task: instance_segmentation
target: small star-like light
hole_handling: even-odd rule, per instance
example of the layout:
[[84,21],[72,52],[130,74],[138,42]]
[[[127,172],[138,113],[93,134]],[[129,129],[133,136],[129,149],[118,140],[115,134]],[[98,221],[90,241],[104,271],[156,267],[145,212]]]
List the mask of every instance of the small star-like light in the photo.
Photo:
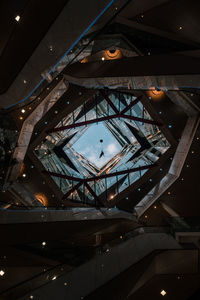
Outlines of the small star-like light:
[[105,57],[102,57],[101,60],[104,61],[105,59]]
[[22,109],[21,112],[24,113],[25,113],[25,109]]
[[163,290],[159,293],[163,296],[165,296],[167,294],[165,290]]
[[179,30],[182,30],[184,28],[181,26],[179,26]]
[[22,176],[25,178],[26,176],[26,174],[24,172]]
[[25,80],[23,80],[24,84],[26,84],[28,82]]
[[58,111],[56,110],[53,112],[56,114],[58,114]]
[[30,297],[30,299],[33,299],[34,298],[32,294]]
[[18,23],[19,22],[21,17],[18,15],[15,17],[15,19]]
[[21,116],[18,118],[21,120],[23,120],[23,117]]
[[42,246],[45,246],[46,244],[45,240],[43,243],[42,241]]
[[157,209],[157,207],[158,206],[154,205],[154,209]]
[[2,270],[0,270],[0,276],[4,276],[5,272]]
[[55,275],[52,279],[52,280],[56,280],[57,278]]
[[145,215],[145,219],[149,218],[147,217],[149,216]]
[[64,285],[67,286],[67,282],[65,282]]
[[168,195],[172,194],[170,193],[172,192],[168,192]]

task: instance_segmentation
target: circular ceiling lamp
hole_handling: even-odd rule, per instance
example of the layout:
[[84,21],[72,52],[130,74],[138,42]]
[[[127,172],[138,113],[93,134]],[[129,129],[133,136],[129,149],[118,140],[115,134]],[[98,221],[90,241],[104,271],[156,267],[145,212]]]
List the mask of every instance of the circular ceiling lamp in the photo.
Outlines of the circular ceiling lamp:
[[156,87],[152,87],[148,92],[147,90],[148,97],[150,97],[154,100],[159,101],[163,99],[164,97],[164,92],[155,88]]
[[118,59],[122,58],[122,54],[121,50],[117,49],[111,49],[109,50],[105,50],[105,51],[104,55],[107,60],[112,59]]
[[41,202],[44,206],[47,206],[48,205],[48,201],[46,196],[42,193],[35,193],[34,195],[37,200]]

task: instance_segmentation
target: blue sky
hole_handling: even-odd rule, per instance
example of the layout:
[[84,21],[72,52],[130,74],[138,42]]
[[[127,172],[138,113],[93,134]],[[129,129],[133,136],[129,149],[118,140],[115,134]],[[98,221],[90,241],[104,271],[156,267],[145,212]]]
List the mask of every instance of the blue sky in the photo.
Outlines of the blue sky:
[[[104,124],[105,123],[98,123],[100,124],[95,124],[91,125],[88,129],[73,146],[73,147],[77,153],[78,152],[81,154],[98,167],[100,168],[104,166],[113,156],[120,152],[121,148],[120,144],[116,140],[111,133]],[[104,156],[100,158],[99,157],[100,154],[103,149],[104,153]],[[99,143],[101,139],[103,139],[103,143]]]

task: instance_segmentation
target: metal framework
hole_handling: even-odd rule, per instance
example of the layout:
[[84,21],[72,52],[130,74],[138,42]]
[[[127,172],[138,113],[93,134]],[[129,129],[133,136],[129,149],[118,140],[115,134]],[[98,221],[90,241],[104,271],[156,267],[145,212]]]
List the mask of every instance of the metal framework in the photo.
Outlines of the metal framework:
[[114,114],[116,115],[105,116],[107,117],[98,118],[81,122],[76,123],[65,126],[63,126],[51,129],[46,132],[49,133],[57,132],[73,128],[75,128],[92,124],[100,122],[107,121],[112,119],[121,118],[137,121],[143,123],[145,123],[158,126],[162,126],[163,124],[159,122],[156,121],[143,118],[132,116],[121,114]]
[[80,178],[53,172],[48,171],[44,170],[43,173],[48,174],[48,175],[69,180],[70,180],[73,182],[79,182],[71,188],[64,196],[63,199],[65,199],[69,197],[73,192],[78,190],[81,186],[83,184],[88,190],[94,198],[96,202],[100,203],[99,204],[104,206],[104,202],[103,204],[102,202],[93,190],[88,183],[93,181],[95,182],[99,180],[117,176],[122,175],[127,175],[134,172],[149,169],[153,167],[157,166],[157,164],[152,164],[150,165],[142,166],[135,168],[125,170],[112,173],[108,174],[103,174],[103,175],[86,178]]

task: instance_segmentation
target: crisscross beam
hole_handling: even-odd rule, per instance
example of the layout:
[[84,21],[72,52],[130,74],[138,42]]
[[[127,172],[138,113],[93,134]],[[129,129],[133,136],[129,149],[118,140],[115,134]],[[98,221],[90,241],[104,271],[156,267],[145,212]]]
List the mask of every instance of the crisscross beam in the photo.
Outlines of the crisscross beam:
[[120,114],[115,114],[117,115],[112,115],[104,117],[94,119],[76,123],[65,126],[54,128],[47,131],[47,133],[51,133],[56,132],[67,130],[73,128],[75,128],[92,124],[118,118],[127,119],[153,125],[162,126],[163,124],[159,122],[156,121],[143,118],[132,116]]
[[[132,173],[134,172],[143,170],[152,168],[153,167],[157,166],[156,162],[155,164],[154,164],[143,166],[142,166],[130,169],[120,171],[108,174],[104,174],[99,176],[90,177],[86,178],[80,178],[71,176],[58,173],[48,171],[44,170],[43,173],[45,173],[51,176],[58,177],[58,178],[62,178],[74,181],[77,181],[81,183],[81,184],[87,182],[95,181],[99,180],[116,176]],[[75,190],[76,189],[75,187],[77,186],[74,186]]]

